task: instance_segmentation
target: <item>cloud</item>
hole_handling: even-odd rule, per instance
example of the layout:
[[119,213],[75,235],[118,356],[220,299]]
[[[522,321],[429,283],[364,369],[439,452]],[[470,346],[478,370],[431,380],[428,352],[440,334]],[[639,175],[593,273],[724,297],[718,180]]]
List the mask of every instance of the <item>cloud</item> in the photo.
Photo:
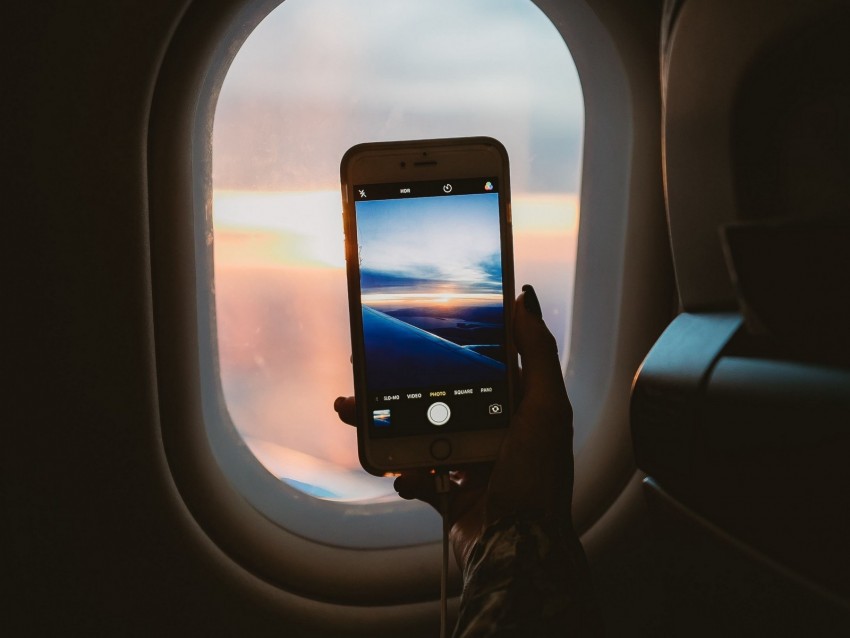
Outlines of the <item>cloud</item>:
[[[567,173],[577,173],[583,117],[583,103],[577,75],[566,45],[543,14],[529,0],[433,0],[427,3],[378,0],[287,0],[266,18],[244,44],[227,75],[218,102],[214,136],[214,176],[217,187],[329,188],[336,184],[339,158],[348,147],[361,141],[484,134],[496,137],[506,145],[515,167],[514,188],[523,189],[527,183],[540,190],[560,190]],[[579,141],[573,145],[546,145],[549,139]]]
[[361,266],[365,270],[401,278],[424,279],[453,283],[457,285],[486,287],[490,291],[493,285],[493,263],[499,261],[500,243],[498,194],[476,194],[447,197],[416,198],[404,200],[379,200],[357,203],[358,243],[360,247]]

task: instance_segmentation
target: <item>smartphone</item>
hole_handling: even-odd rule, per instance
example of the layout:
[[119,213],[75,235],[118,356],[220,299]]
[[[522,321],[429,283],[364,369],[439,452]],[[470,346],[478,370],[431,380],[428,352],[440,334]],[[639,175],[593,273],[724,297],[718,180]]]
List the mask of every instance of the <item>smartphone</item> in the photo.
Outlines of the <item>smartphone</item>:
[[504,146],[493,138],[477,137],[359,144],[348,150],[340,163],[359,455],[362,466],[373,475],[384,475],[414,468],[453,467],[495,459],[512,415],[517,361],[512,332],[514,288],[508,157]]

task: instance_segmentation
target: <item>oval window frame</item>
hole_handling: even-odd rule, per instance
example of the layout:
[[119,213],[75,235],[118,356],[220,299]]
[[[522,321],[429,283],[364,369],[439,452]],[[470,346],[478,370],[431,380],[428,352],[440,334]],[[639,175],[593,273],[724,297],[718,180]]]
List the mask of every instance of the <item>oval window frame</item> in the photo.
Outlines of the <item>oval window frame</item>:
[[[211,219],[210,146],[216,93],[234,55],[257,23],[279,4],[279,0],[217,0],[202,7],[190,3],[164,56],[151,107],[148,165],[154,326],[162,441],[172,476],[190,511],[213,541],[237,562],[259,576],[299,596],[341,604],[400,605],[434,601],[439,574],[436,542],[397,545],[326,542],[286,528],[269,515],[267,499],[295,501],[308,526],[319,527],[316,511],[347,506],[319,501],[284,484],[264,471],[232,427],[211,438],[206,425],[226,413],[220,392],[216,393],[210,377],[219,374],[211,348],[214,324],[200,320],[212,293],[207,233]],[[566,378],[571,388],[582,389],[572,379],[583,378],[585,387],[599,379],[593,391],[574,399],[577,417],[592,425],[576,435],[599,440],[624,429],[622,425],[609,425],[612,413],[627,413],[627,398],[619,408],[603,408],[611,392],[617,355],[615,341],[622,289],[630,184],[634,170],[634,119],[629,73],[611,34],[590,3],[541,0],[536,3],[570,44],[585,96],[585,128],[579,245],[572,343],[582,340],[582,347],[572,350]],[[632,474],[630,462],[619,450],[613,452],[616,465],[605,470],[616,479],[579,498],[602,498],[576,518],[577,529],[587,530],[622,491]],[[596,446],[587,446],[577,461],[576,490],[597,470],[582,470],[605,456]],[[611,269],[591,276],[581,262],[606,257]],[[217,445],[236,465],[232,468],[215,453]],[[612,307],[608,321],[593,321]],[[375,522],[371,511],[366,522],[372,530]],[[261,495],[251,495],[252,485],[259,486]]]

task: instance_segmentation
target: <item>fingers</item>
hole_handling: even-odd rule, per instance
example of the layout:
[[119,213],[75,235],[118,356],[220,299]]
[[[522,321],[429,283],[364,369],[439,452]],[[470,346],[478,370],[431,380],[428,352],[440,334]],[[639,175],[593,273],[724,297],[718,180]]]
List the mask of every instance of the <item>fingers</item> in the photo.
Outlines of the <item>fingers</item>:
[[427,503],[439,511],[439,498],[436,492],[435,487],[434,476],[427,470],[413,471],[406,472],[395,479],[393,486],[400,497],[407,500],[417,499]]
[[[462,519],[467,518],[470,512],[476,509],[480,511],[482,494],[486,492],[491,466],[487,465],[469,466],[465,469],[450,472],[450,487],[451,495],[448,515],[449,523],[452,528]],[[395,478],[394,487],[400,497],[409,500],[415,499],[427,503],[441,514],[441,497],[436,488],[435,475],[429,470],[422,469],[408,471]]]
[[540,311],[540,306],[533,288],[526,285],[516,301],[514,326],[517,349],[521,357],[523,380],[523,402],[539,403],[550,402],[555,398],[566,401],[566,392],[555,339],[544,323]]
[[333,406],[339,417],[344,423],[354,426],[356,425],[356,414],[355,397],[338,397],[334,402]]
[[[400,496],[408,500],[413,499],[423,500],[436,508],[439,500],[436,490],[434,474],[432,470],[423,469],[406,471],[395,479],[393,486]],[[449,472],[452,491],[468,491],[485,488],[488,482],[491,470],[491,464],[467,465],[462,469]]]

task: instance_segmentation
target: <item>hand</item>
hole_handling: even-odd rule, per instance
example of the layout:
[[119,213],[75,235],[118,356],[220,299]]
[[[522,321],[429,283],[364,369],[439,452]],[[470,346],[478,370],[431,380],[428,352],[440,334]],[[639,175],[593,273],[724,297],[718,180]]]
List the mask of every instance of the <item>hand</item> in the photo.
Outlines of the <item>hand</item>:
[[[531,286],[524,286],[516,302],[514,317],[514,334],[522,365],[522,399],[511,421],[509,430],[495,463],[464,467],[451,473],[453,485],[449,518],[452,544],[459,564],[464,566],[475,544],[489,525],[505,516],[524,511],[539,511],[559,517],[565,529],[569,529],[573,478],[572,434],[572,410],[565,388],[555,340],[543,322],[536,294]],[[402,498],[423,500],[438,509],[439,503],[432,476],[426,472],[412,471],[397,477],[394,486]],[[353,397],[339,397],[333,407],[345,423],[354,424],[356,415]]]

